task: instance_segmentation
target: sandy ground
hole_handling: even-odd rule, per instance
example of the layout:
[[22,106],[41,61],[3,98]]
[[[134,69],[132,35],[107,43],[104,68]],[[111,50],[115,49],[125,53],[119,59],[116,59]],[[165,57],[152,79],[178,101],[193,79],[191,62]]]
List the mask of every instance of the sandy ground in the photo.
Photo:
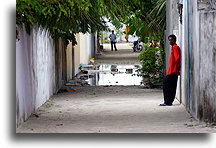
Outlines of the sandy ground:
[[[74,86],[70,87],[77,90],[73,92],[58,93],[60,94],[55,95],[35,112],[30,118],[17,129],[17,133],[211,133],[215,132],[215,127],[209,126],[204,123],[198,122],[189,115],[185,109],[176,99],[173,106],[161,107],[157,105],[163,102],[163,97],[162,90],[156,89],[145,89],[140,86]],[[111,51],[107,49],[99,57],[96,63],[125,64],[135,64],[139,61],[137,59],[138,53],[133,53],[131,49],[127,49],[125,45],[119,45],[119,51]]]

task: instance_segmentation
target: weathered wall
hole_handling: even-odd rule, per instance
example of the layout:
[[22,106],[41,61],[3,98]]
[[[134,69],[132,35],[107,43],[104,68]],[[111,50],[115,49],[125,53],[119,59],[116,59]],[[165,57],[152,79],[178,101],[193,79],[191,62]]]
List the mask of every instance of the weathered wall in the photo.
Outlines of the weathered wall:
[[82,58],[80,54],[81,49],[80,48],[81,43],[80,40],[80,34],[76,34],[77,44],[74,48],[75,48],[75,75],[80,72],[79,69],[81,58]]
[[67,80],[72,79],[72,44],[71,43],[67,46],[66,53],[67,67]]
[[[16,115],[17,126],[27,119],[31,114],[32,112],[43,104],[55,93],[66,83],[66,81],[72,78],[72,47],[71,42],[66,49],[63,39],[52,39],[47,30],[40,28],[36,27],[32,30],[30,35],[27,34],[24,28],[18,28],[19,32],[20,40],[16,42],[16,107],[17,117]],[[94,57],[95,53],[95,44],[94,35],[90,34],[76,34],[77,44],[74,48],[74,54],[75,74],[79,73],[79,68],[80,64],[88,64],[90,58]]]
[[95,43],[92,43],[92,35],[88,33],[84,34],[80,33],[79,35],[80,39],[81,40],[79,40],[81,44],[80,45],[80,63],[83,64],[87,64],[89,63],[89,59],[93,57],[95,56],[91,54],[94,52],[92,52],[93,48],[92,50],[93,46],[91,45]]
[[200,54],[200,49],[199,44],[200,34],[199,30],[200,22],[199,15],[197,9],[197,2],[195,1],[191,1],[188,6],[187,8],[188,10],[187,15],[189,22],[189,24],[187,21],[187,29],[189,34],[186,35],[189,37],[188,43],[189,47],[187,49],[189,50],[187,56],[189,55],[188,61],[188,65],[187,63],[189,69],[187,70],[189,77],[189,87],[188,91],[189,93],[187,99],[187,107],[189,111],[190,109],[191,114],[195,115],[196,117],[197,113],[198,103],[200,96],[199,97],[200,85],[200,73],[197,71],[199,71],[201,67],[200,62],[201,55]]
[[185,35],[184,37],[186,38],[188,54],[190,55],[187,64],[186,68],[188,68],[188,77],[183,80],[185,84],[189,83],[189,87],[187,97],[183,98],[185,103],[187,107],[190,112],[194,117],[207,122],[213,122],[215,119],[215,94],[214,90],[215,86],[215,44],[215,35],[214,37],[215,27],[214,21],[215,17],[215,12],[213,11],[203,10],[203,4],[201,10],[198,1],[189,1],[187,4],[185,0],[186,7],[188,5],[185,16],[186,20]]
[[177,43],[178,41],[178,28],[179,24],[178,21],[178,17],[174,17],[174,16],[178,16],[177,4],[178,0],[167,0],[166,5],[166,24],[165,41],[165,45],[166,61],[166,71],[168,70],[169,60],[170,55],[170,51],[171,47],[168,40],[168,36],[171,34],[175,34],[177,37]]
[[183,17],[182,25],[180,25],[180,38],[181,44],[180,42],[181,54],[181,99],[183,104],[187,107],[188,93],[188,21],[186,16],[188,16],[187,13],[187,6],[186,1],[183,1],[183,13],[182,17]]
[[80,64],[88,64],[90,58],[94,57],[95,53],[95,51],[94,38],[92,34],[85,34],[80,33],[76,34],[76,39],[77,43],[74,47],[74,59],[73,61],[72,58],[72,44],[70,43],[67,48],[66,52],[67,60],[67,80],[72,79],[72,66],[74,60],[75,68],[74,71],[75,75],[80,72],[79,68]]
[[30,36],[22,29],[26,30],[23,28],[18,28],[20,33],[19,34],[20,41],[17,40],[16,43],[16,120],[17,126],[27,118],[35,108],[34,103],[35,101],[33,95],[34,97],[33,79],[33,75],[32,70],[33,72],[32,65],[32,36]]
[[[165,40],[165,45],[166,61],[166,72],[168,71],[169,61],[170,54],[171,48],[171,47],[168,40],[168,36],[172,34],[176,35],[177,39],[177,43],[179,46],[179,27],[178,10],[178,6],[177,4],[178,0],[167,0],[166,5],[166,23]],[[179,101],[180,99],[180,77],[179,75],[178,80],[176,95],[176,97]],[[176,16],[178,17],[173,17]]]
[[19,32],[20,40],[16,42],[16,112],[17,126],[27,119],[32,112],[44,103],[60,88],[62,84],[63,74],[61,69],[63,61],[62,58],[63,45],[61,40],[56,40],[54,45],[54,40],[50,37],[49,32],[45,29],[35,27],[32,31],[30,35],[27,34],[24,28],[18,28]]
[[66,62],[63,60],[66,60],[66,56],[64,52],[66,52],[66,50],[64,50],[64,43],[62,39],[55,39],[55,48],[54,46],[55,52],[55,81],[56,91],[60,89],[63,85],[66,80],[66,74],[64,73],[68,73],[66,71]]
[[199,119],[209,122],[213,122],[215,119],[215,67],[215,33],[214,35],[215,29],[215,12],[199,12],[200,28],[199,32],[200,32],[199,44],[200,48],[200,67],[199,71],[195,71],[200,73],[200,86],[199,99],[197,111],[197,115]]
[[47,101],[51,95],[55,92],[55,81],[53,81],[55,77],[55,72],[54,74],[55,68],[54,62],[55,58],[55,55],[53,39],[50,36],[48,31],[44,29],[40,28],[36,28],[32,30],[33,41],[32,39],[33,44],[32,49],[32,65],[31,65],[33,69],[33,86],[35,94],[35,108],[37,108]]

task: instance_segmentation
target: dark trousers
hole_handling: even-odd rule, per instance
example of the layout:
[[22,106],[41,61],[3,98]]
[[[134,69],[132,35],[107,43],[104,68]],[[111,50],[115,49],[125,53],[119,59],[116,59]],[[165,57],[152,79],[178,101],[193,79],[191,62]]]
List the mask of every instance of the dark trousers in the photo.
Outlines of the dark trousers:
[[164,102],[164,103],[168,105],[172,105],[173,102],[175,98],[176,93],[176,89],[177,85],[178,76],[174,74],[170,74],[172,75],[167,75],[164,81],[163,86]]
[[116,43],[116,42],[111,41],[111,51],[113,51],[113,44],[115,49],[117,52]]

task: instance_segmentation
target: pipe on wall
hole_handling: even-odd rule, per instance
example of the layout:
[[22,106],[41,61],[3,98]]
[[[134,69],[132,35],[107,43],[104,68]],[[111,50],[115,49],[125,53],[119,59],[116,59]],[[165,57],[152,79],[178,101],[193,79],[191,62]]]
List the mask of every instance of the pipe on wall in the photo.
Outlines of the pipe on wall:
[[190,53],[191,47],[190,43],[191,45],[190,40],[190,13],[189,2],[191,1],[187,0],[186,1],[187,8],[186,6],[187,10],[187,25],[188,29],[187,27],[188,31],[188,35],[187,33],[188,37],[187,35],[188,39],[188,103],[187,106],[188,104],[188,109],[190,109]]
[[[182,58],[182,40],[183,42],[182,37],[182,23],[183,22],[179,23],[180,27],[180,35],[179,33],[180,37],[180,44],[181,56]],[[180,73],[180,100],[179,100],[181,104],[182,102],[182,93],[181,89],[182,85],[182,77]],[[183,6],[183,0],[179,0],[179,4],[182,4]],[[182,60],[180,60],[181,64],[180,63],[181,67],[180,69],[181,69],[180,71],[182,71],[182,65]],[[182,59],[181,57],[180,59]]]
[[76,79],[75,78],[75,59],[74,46],[72,44],[72,80]]

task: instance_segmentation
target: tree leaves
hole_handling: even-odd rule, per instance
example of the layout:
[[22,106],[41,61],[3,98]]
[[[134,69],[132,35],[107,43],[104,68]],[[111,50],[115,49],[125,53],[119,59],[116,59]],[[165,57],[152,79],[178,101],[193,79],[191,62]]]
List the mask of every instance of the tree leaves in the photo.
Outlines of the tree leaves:
[[[98,13],[98,10],[101,11],[99,5],[101,6],[102,2],[93,0],[32,0],[17,0],[16,15],[16,23],[19,25],[23,25],[31,27],[35,25],[41,26],[50,30],[51,35],[56,38],[61,37],[71,41],[73,39],[75,43],[74,35],[80,32],[85,33],[104,29],[106,26],[102,18],[103,14]],[[93,10],[92,7],[98,8]]]
[[[84,33],[89,32],[93,32],[103,30],[107,27],[104,20],[104,17],[111,19],[113,23],[118,27],[116,28],[121,28],[123,23],[129,26],[131,34],[135,33],[139,36],[144,40],[149,31],[158,33],[162,31],[165,25],[164,16],[164,4],[165,0],[149,0],[147,1],[133,0],[71,0],[17,0],[16,15],[16,23],[20,25],[24,24],[30,28],[34,25],[42,26],[43,27],[49,29],[51,34],[57,38],[62,37],[66,39],[71,40],[71,34],[75,34],[80,32]],[[64,32],[64,35],[61,33]]]

